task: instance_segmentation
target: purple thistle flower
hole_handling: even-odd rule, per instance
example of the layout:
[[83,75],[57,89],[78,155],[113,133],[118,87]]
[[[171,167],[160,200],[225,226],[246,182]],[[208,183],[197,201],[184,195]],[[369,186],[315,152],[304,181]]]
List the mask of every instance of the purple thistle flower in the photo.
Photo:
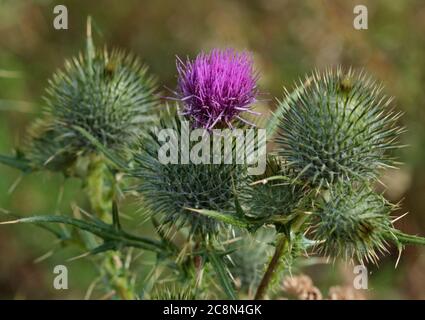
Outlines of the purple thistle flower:
[[223,50],[215,49],[208,53],[200,53],[193,62],[188,59],[186,63],[177,57],[178,84],[178,97],[184,104],[183,115],[191,119],[194,127],[202,127],[209,130],[220,123],[232,128],[232,121],[236,118],[246,123],[252,124],[239,116],[243,112],[248,112],[254,114],[259,114],[249,109],[256,100],[256,95],[258,94],[257,85],[258,74],[254,72],[252,55],[247,52],[243,52],[239,53],[232,49]]

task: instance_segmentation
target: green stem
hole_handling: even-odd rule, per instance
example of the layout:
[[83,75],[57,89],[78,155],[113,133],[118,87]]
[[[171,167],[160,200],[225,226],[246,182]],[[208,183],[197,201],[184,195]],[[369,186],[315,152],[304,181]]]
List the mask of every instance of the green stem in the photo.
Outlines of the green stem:
[[[262,279],[258,288],[254,299],[259,300],[263,299],[266,293],[272,279],[275,271],[281,262],[281,258],[285,252],[290,246],[290,239],[284,234],[279,234],[278,237],[280,237],[277,242],[277,245],[273,256]],[[304,212],[299,212],[297,218],[293,222],[291,226],[291,230],[290,234],[295,233],[300,229],[308,217],[308,214]],[[291,235],[288,236],[291,237]]]
[[112,218],[111,212],[112,206],[112,202],[114,197],[115,179],[109,170],[102,155],[92,154],[90,157],[90,162],[86,179],[86,192],[89,199],[92,210],[95,212],[100,219],[107,223],[112,223]]
[[[86,190],[92,208],[101,220],[108,224],[113,223],[114,231],[127,235],[121,228],[119,222],[119,216],[118,209],[114,201],[116,188],[116,181],[114,176],[109,170],[102,155],[92,154],[90,157],[90,162],[86,179]],[[122,251],[114,251],[105,253],[103,259],[103,263],[105,274],[110,282],[112,287],[120,298],[124,300],[131,300],[135,298],[134,290],[132,287],[130,277],[127,270],[124,269],[122,261]]]
[[254,300],[262,300],[267,290],[274,273],[278,266],[282,256],[288,244],[288,240],[286,236],[280,233],[280,238],[277,243],[274,254],[270,262],[257,290]]

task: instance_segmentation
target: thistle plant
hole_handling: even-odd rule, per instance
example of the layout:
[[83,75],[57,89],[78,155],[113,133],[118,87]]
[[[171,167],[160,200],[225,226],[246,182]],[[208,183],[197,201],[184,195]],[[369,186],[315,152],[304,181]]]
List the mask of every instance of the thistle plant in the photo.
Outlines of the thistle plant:
[[[76,242],[84,251],[80,257],[90,257],[98,267],[102,288],[109,297],[124,299],[266,298],[272,296],[279,279],[288,274],[298,261],[318,254],[327,258],[377,263],[392,243],[401,251],[406,244],[425,244],[424,238],[404,234],[393,226],[392,212],[398,207],[373,190],[382,170],[395,165],[394,150],[400,147],[398,139],[403,130],[398,123],[400,116],[391,106],[390,100],[383,95],[383,89],[364,74],[342,68],[314,73],[291,92],[287,91],[265,128],[275,144],[267,156],[265,172],[258,176],[249,176],[246,163],[214,162],[210,154],[200,163],[164,163],[159,157],[164,140],[160,136],[161,130],[172,130],[170,151],[179,159],[200,141],[191,141],[183,147],[179,138],[186,122],[189,129],[203,129],[204,135],[215,135],[215,129],[224,128],[232,131],[251,127],[244,114],[251,114],[259,92],[257,86],[258,74],[255,70],[251,54],[230,49],[201,53],[193,60],[177,60],[176,106],[160,106],[153,81],[137,58],[121,51],[94,48],[89,22],[86,51],[66,62],[64,71],[58,71],[49,82],[45,98],[47,103],[43,117],[34,123],[23,148],[13,156],[0,156],[0,162],[27,173],[46,170],[80,178],[90,205],[88,209],[74,207],[73,217],[63,214],[12,218],[1,224],[32,223],[50,231],[65,245]],[[127,232],[121,222],[120,203],[125,198],[135,201],[153,235],[149,236]],[[138,282],[134,280],[141,271],[130,264],[133,249],[153,253],[154,262],[146,278]],[[231,141],[231,154],[238,153],[237,143]],[[63,224],[63,229],[48,224]],[[210,149],[213,141],[207,139]]]
[[[26,172],[49,170],[62,173],[66,176],[75,176],[81,178],[90,206],[92,223],[65,216],[34,217],[45,223],[63,223],[92,233],[77,233],[73,240],[87,251],[86,255],[103,252],[103,257],[98,256],[93,259],[100,269],[100,277],[109,284],[104,288],[116,292],[113,296],[124,298],[135,298],[135,293],[132,287],[132,274],[122,268],[121,259],[129,242],[134,242],[131,246],[149,246],[145,239],[130,236],[121,232],[117,204],[121,197],[121,186],[117,176],[122,168],[111,170],[107,162],[107,158],[92,141],[116,154],[135,141],[142,130],[156,119],[155,107],[157,103],[153,78],[147,74],[147,68],[140,63],[138,59],[121,51],[96,48],[93,43],[91,33],[91,21],[89,17],[87,27],[87,35],[86,50],[77,57],[66,61],[64,70],[57,71],[49,82],[45,97],[46,104],[42,118],[36,119],[30,130],[24,148],[14,157],[3,157],[4,161]],[[62,242],[68,239],[67,232],[52,231]],[[73,214],[79,216],[81,210],[78,206]],[[123,248],[119,251],[109,252],[117,248]],[[153,246],[159,245],[152,241]]]

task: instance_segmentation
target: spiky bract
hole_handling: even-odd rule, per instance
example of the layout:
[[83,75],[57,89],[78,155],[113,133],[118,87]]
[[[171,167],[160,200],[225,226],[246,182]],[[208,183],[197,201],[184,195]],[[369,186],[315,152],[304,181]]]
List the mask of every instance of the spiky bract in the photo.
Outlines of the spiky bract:
[[182,287],[177,285],[169,286],[165,286],[164,285],[155,287],[152,295],[151,300],[196,300],[196,292],[193,287],[187,286]]
[[396,138],[402,130],[395,124],[400,115],[387,108],[390,100],[381,94],[382,88],[378,86],[363,74],[350,71],[345,73],[340,68],[335,71],[328,71],[321,75],[317,73],[312,75],[302,87],[297,89],[300,94],[293,96],[289,96],[279,107],[286,109],[279,124],[280,129],[276,141],[279,154],[286,158],[290,167],[296,171],[298,177],[313,186],[320,187],[324,185],[328,186],[339,181],[359,180],[363,181],[377,177],[378,169],[392,164],[392,160],[386,151],[397,147]]
[[[249,209],[249,215],[259,218],[265,218],[273,216],[289,216],[299,204],[304,194],[302,187],[291,183],[293,175],[280,158],[275,156],[268,156],[265,173],[260,176],[255,176],[251,179],[255,181],[247,190],[247,194],[246,198]],[[275,180],[266,180],[273,177],[280,177]]]
[[26,156],[35,170],[46,169],[52,171],[59,171],[65,173],[70,166],[75,162],[77,151],[73,149],[72,140],[64,134],[60,133],[51,122],[44,120],[36,120],[29,131],[29,139],[26,144],[24,151]]
[[85,54],[66,62],[64,71],[57,72],[49,82],[46,97],[47,104],[46,113],[54,120],[55,128],[62,135],[72,138],[74,147],[83,151],[94,149],[75,127],[81,127],[87,131],[105,146],[111,149],[116,149],[135,140],[141,130],[155,119],[153,107],[157,104],[154,94],[154,83],[151,77],[147,75],[147,68],[141,65],[137,59],[120,51],[114,50],[110,53],[105,49]]
[[[162,224],[173,224],[178,228],[189,225],[192,233],[205,235],[216,233],[221,224],[214,219],[203,216],[188,209],[204,209],[225,212],[233,212],[235,201],[235,196],[246,183],[246,166],[233,164],[212,164],[195,164],[191,162],[187,164],[180,164],[182,151],[179,144],[174,151],[178,153],[179,164],[162,164],[159,159],[158,151],[164,143],[159,141],[157,134],[154,132],[142,141],[140,151],[134,152],[135,167],[132,173],[134,177],[140,178],[137,188],[143,198],[144,203],[153,214],[162,214]],[[170,119],[162,118],[160,128],[176,130],[180,142],[181,131],[181,119],[176,116]],[[196,143],[191,142],[190,148]]]
[[390,215],[393,205],[389,204],[381,195],[375,193],[365,186],[355,188],[349,185],[337,184],[330,192],[323,201],[318,203],[314,215],[317,220],[314,229],[314,239],[319,242],[317,245],[320,252],[328,256],[349,259],[356,258],[360,261],[365,260],[375,262],[378,260],[378,253],[383,253],[386,249],[386,243],[385,239],[392,230],[392,226]]

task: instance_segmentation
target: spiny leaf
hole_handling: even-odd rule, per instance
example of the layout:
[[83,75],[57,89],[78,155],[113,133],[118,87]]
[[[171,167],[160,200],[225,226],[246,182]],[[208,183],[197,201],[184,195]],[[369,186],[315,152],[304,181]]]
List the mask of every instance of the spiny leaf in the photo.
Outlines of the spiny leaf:
[[208,253],[208,257],[213,267],[216,272],[221,285],[228,298],[232,300],[236,300],[237,296],[233,286],[232,281],[229,275],[229,272],[222,259],[213,251],[209,251]]
[[30,223],[61,223],[73,226],[79,229],[87,231],[96,235],[103,239],[105,242],[109,240],[112,241],[116,241],[120,243],[124,246],[135,247],[162,253],[163,248],[162,244],[155,240],[144,237],[136,236],[126,233],[126,232],[114,229],[113,226],[100,222],[89,222],[79,219],[64,216],[52,215],[45,215],[43,216],[36,216],[18,219],[0,223],[1,224]]
[[227,213],[223,213],[216,211],[203,209],[185,208],[187,209],[198,213],[208,217],[216,219],[223,222],[237,227],[244,228],[248,228],[250,224],[248,222],[246,219]]
[[119,219],[119,215],[118,206],[116,201],[113,201],[112,207],[112,211],[113,225],[116,230],[121,230],[120,220]]
[[[34,225],[43,229],[49,232],[54,235],[54,236],[60,240],[66,240],[70,239],[70,236],[68,232],[65,231],[67,230],[58,230],[48,225],[47,225],[40,223],[34,223]],[[14,220],[21,219],[22,217],[18,215],[10,213],[8,213],[4,214],[10,218],[13,218]],[[1,221],[0,224],[2,224]]]
[[73,261],[82,258],[92,255],[96,255],[102,253],[112,250],[116,250],[119,246],[119,244],[117,242],[113,241],[108,241],[83,254],[76,257],[74,257],[68,260],[69,261]]

